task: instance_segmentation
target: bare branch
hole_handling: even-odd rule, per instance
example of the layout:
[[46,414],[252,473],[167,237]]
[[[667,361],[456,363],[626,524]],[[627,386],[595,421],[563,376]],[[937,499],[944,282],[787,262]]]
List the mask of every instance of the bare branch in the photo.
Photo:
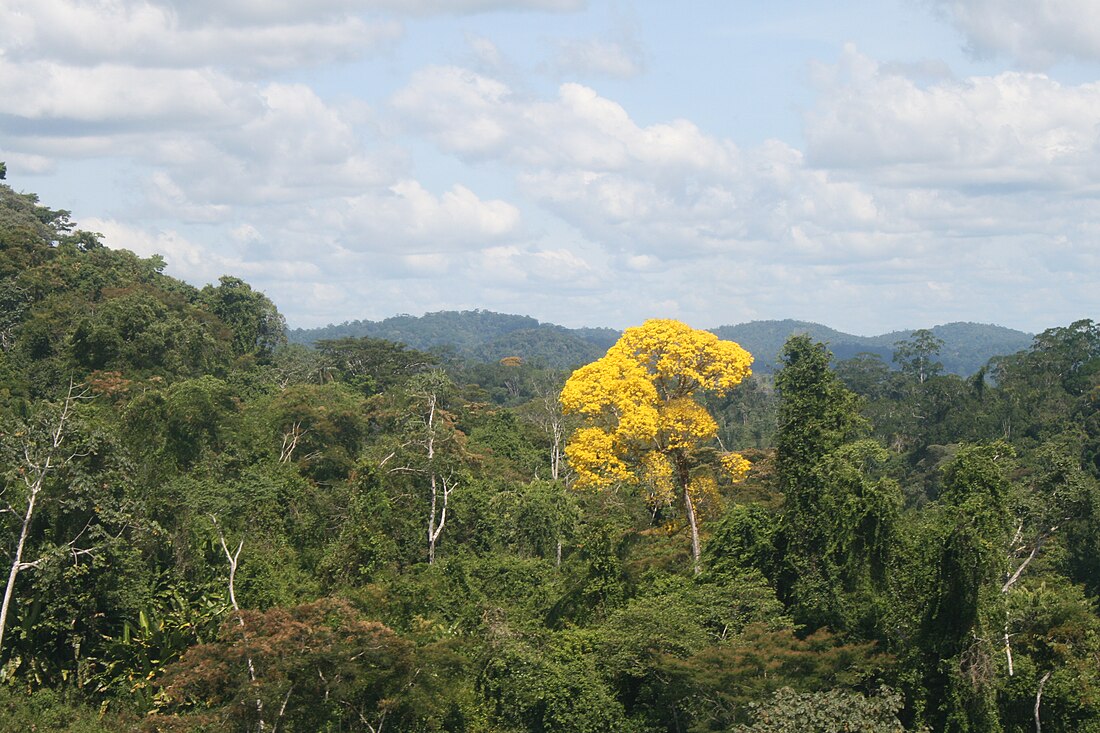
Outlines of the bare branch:
[[1029,554],[1011,575],[1006,580],[1001,589],[1002,593],[1006,593],[1018,580],[1027,567],[1038,554],[1048,538],[1058,527],[1052,527],[1050,532],[1041,534],[1037,539]]

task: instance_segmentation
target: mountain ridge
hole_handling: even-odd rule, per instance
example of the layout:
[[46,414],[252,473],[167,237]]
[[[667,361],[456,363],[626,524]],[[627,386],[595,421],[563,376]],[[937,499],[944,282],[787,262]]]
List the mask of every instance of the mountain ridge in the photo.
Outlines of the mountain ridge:
[[[571,368],[599,358],[621,333],[613,328],[570,328],[524,316],[477,309],[462,311],[437,311],[418,316],[403,314],[377,321],[357,320],[310,329],[297,328],[287,330],[290,342],[310,345],[320,340],[366,336],[399,342],[416,349],[452,349],[457,355],[477,361],[496,361],[508,355],[556,368]],[[909,339],[913,331],[900,330],[872,336],[857,336],[817,323],[792,319],[754,321],[718,326],[710,330],[721,338],[738,342],[755,356],[754,371],[767,374],[777,369],[782,346],[791,335],[804,334],[827,344],[838,362],[861,353],[875,354],[890,364],[895,343]],[[927,329],[944,342],[939,358],[946,372],[967,376],[978,370],[994,356],[1012,354],[1029,347],[1034,335],[998,325],[960,321],[937,325]]]

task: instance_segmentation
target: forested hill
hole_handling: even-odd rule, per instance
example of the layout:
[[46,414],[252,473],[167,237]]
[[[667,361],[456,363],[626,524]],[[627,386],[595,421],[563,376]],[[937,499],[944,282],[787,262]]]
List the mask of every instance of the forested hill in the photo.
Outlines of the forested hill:
[[[896,343],[910,338],[912,331],[896,331],[875,336],[860,336],[844,333],[816,323],[786,319],[782,320],[765,320],[720,327],[712,330],[721,338],[738,342],[755,356],[754,370],[759,373],[775,372],[784,343],[793,335],[805,334],[828,345],[836,361],[849,359],[861,353],[873,353],[890,364]],[[1029,347],[1033,338],[1031,334],[995,325],[964,322],[957,322],[930,327],[932,334],[943,342],[938,357],[945,372],[965,376],[973,374],[993,357],[1014,354]]]
[[520,356],[526,361],[554,368],[569,368],[590,362],[600,357],[619,336],[619,332],[608,328],[591,328],[571,329],[537,320],[527,316],[503,314],[485,310],[445,311],[429,313],[422,316],[400,315],[378,321],[359,320],[313,329],[293,329],[288,332],[289,342],[310,345],[319,341],[368,336],[401,343],[413,348],[423,350],[453,349],[457,356],[475,361],[494,362],[508,356]]
[[[611,328],[572,329],[539,321],[528,316],[504,314],[483,310],[433,312],[422,316],[400,315],[380,321],[357,320],[315,329],[294,329],[289,332],[289,341],[307,345],[323,340],[368,336],[403,343],[412,348],[426,350],[452,347],[459,357],[492,363],[506,356],[515,356],[553,368],[567,368],[592,361],[601,356],[620,334]],[[862,353],[874,353],[890,364],[896,343],[910,338],[911,331],[898,331],[867,337],[845,333],[817,323],[786,319],[756,321],[712,329],[720,338],[736,341],[756,357],[754,370],[761,374],[775,372],[782,347],[791,335],[804,334],[828,344],[838,362]],[[943,343],[938,356],[945,372],[968,377],[994,357],[1013,354],[1030,346],[1032,335],[996,325],[958,322],[934,326],[928,330]]]

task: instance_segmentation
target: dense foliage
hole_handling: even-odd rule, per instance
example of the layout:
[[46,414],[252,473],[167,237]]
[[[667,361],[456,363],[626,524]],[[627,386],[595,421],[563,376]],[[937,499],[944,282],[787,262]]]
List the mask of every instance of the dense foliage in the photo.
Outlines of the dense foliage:
[[378,322],[358,320],[314,329],[293,329],[288,334],[291,342],[308,345],[326,341],[367,337],[399,342],[424,351],[436,350],[466,360],[482,362],[494,362],[510,356],[518,356],[527,362],[557,369],[573,368],[598,358],[620,335],[612,329],[589,328],[571,329],[547,323],[542,323],[531,317],[496,313],[483,310],[428,313],[419,317],[408,315],[395,316]]
[[[948,731],[973,733],[1100,730],[1100,326],[1086,320],[1045,331],[1022,351],[994,359],[971,377],[955,376],[941,359],[946,338],[930,331],[895,337],[888,359],[868,353],[839,361],[807,335],[786,340],[774,379],[749,376],[740,349],[731,372],[708,381],[703,361],[660,362],[696,342],[664,321],[620,354],[619,382],[596,378],[609,362],[581,369],[558,401],[570,373],[508,353],[491,362],[431,351],[397,336],[334,334],[314,347],[285,343],[283,320],[270,300],[234,276],[199,289],[164,275],[162,261],[108,248],[60,212],[0,183],[0,530],[5,576],[0,622],[0,729],[76,731],[638,731]],[[660,429],[619,447],[624,470],[594,483],[564,453],[571,436],[622,427],[613,388],[629,383]],[[683,491],[663,491],[653,449],[667,461],[683,457],[701,550],[695,574]],[[735,450],[753,463],[741,482],[702,479]],[[531,323],[502,334],[523,338]]]

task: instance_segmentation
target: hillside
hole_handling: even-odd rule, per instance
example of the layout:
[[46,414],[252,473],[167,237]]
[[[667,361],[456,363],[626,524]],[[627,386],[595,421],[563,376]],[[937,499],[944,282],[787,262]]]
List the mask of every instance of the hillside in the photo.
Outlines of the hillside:
[[[738,342],[756,356],[754,368],[758,373],[770,373],[776,369],[779,355],[787,339],[793,334],[806,334],[815,340],[826,343],[837,361],[846,360],[862,352],[878,354],[887,364],[891,363],[895,343],[909,338],[912,331],[898,331],[867,337],[848,334],[819,324],[788,319],[784,320],[755,321],[743,324],[722,326],[712,330],[722,338]],[[1013,354],[1029,347],[1033,338],[1030,334],[996,325],[957,322],[930,327],[933,334],[944,342],[939,358],[946,372],[963,376],[971,375],[994,356]]]
[[419,350],[450,348],[459,356],[475,361],[494,362],[506,356],[521,356],[525,361],[553,368],[569,368],[598,359],[619,335],[614,329],[593,328],[571,329],[539,321],[531,317],[497,313],[485,310],[432,312],[422,316],[400,315],[378,321],[359,320],[313,329],[293,329],[288,332],[289,342],[309,345],[323,340],[366,336],[398,342]]
[[[567,368],[592,361],[602,355],[618,336],[618,332],[608,328],[571,329],[523,316],[477,310],[433,312],[422,316],[400,315],[380,321],[357,320],[315,329],[294,329],[289,332],[289,341],[308,345],[324,339],[367,336],[399,342],[422,351],[450,347],[460,356],[477,361],[494,362],[506,356],[519,356],[530,362],[556,368]],[[712,329],[720,338],[736,341],[755,355],[754,370],[758,373],[774,373],[782,346],[791,335],[806,334],[827,344],[838,362],[864,352],[874,353],[891,365],[894,343],[909,338],[911,331],[898,331],[867,337],[849,334],[815,323],[787,319],[756,321]],[[1030,346],[1032,335],[995,325],[958,322],[935,326],[929,329],[945,343],[939,357],[946,372],[966,376],[972,374],[994,356],[1013,354]]]

